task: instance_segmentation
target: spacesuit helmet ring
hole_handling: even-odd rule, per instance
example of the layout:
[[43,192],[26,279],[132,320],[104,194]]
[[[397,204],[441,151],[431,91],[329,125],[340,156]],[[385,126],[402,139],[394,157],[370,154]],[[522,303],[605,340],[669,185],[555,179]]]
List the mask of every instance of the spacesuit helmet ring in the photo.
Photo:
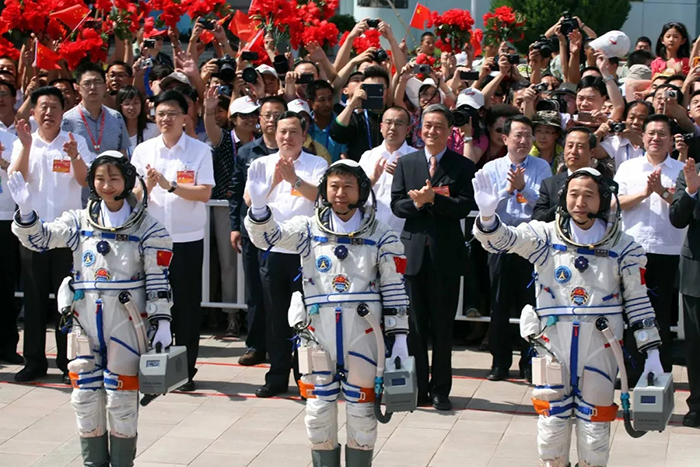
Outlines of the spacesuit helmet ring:
[[121,172],[124,178],[125,183],[123,192],[114,198],[117,200],[125,199],[133,190],[136,182],[137,174],[136,168],[132,165],[127,157],[118,151],[110,150],[102,153],[95,159],[88,170],[87,179],[88,186],[90,190],[90,197],[95,200],[100,199],[95,188],[95,174],[98,167],[105,164],[114,164]]

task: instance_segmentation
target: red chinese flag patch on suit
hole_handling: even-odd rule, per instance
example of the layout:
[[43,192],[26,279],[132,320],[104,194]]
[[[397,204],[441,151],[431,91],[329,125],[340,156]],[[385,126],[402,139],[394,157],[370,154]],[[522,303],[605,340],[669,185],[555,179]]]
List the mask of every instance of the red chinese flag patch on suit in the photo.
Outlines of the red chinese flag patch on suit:
[[402,257],[394,256],[394,260],[397,273],[399,273],[404,274],[406,269],[407,261],[406,257]]
[[644,285],[646,284],[646,280],[645,277],[646,269],[644,268],[640,268],[640,272],[641,284]]
[[158,250],[157,253],[157,265],[162,266],[168,267],[170,264],[172,257],[173,253],[171,251],[163,250]]

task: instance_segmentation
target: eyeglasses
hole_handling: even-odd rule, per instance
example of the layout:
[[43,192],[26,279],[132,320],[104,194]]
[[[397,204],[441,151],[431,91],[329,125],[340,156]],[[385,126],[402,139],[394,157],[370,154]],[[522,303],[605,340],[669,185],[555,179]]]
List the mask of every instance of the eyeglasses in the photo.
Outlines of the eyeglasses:
[[407,123],[401,120],[385,120],[382,122],[385,126],[389,127],[393,127],[391,126],[397,127],[401,127],[407,125]]
[[265,113],[261,115],[264,120],[269,121],[277,120],[281,114],[282,113]]
[[182,115],[182,112],[179,112],[172,111],[168,112],[157,112],[156,114],[156,118],[161,119],[173,119],[180,115]]
[[251,120],[258,119],[259,117],[259,113],[250,113],[248,114],[238,114],[238,118],[239,117],[245,120]]
[[105,83],[105,82],[101,80],[92,80],[90,81],[85,81],[80,84],[80,86],[86,89],[102,87]]

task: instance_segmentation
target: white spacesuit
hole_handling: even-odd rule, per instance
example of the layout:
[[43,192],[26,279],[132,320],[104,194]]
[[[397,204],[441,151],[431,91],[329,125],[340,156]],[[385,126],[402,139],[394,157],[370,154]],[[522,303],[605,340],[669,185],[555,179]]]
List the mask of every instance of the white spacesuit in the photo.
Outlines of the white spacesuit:
[[[72,248],[74,261],[72,277],[64,281],[58,294],[59,307],[69,316],[72,309],[73,327],[69,340],[69,374],[74,388],[71,399],[76,415],[85,465],[122,467],[133,465],[136,449],[138,394],[138,370],[140,354],[147,349],[146,330],[149,322],[158,326],[158,341],[167,346],[170,342],[170,318],[171,294],[167,274],[172,252],[172,244],[169,234],[161,224],[147,213],[145,204],[137,201],[131,190],[136,179],[136,170],[120,153],[98,156],[90,169],[88,179],[93,196],[86,209],[68,211],[53,222],[43,224],[31,210],[31,205],[21,194],[23,180],[20,173],[13,174],[11,190],[21,209],[15,215],[13,230],[25,247],[41,252],[54,248]],[[95,196],[94,181],[95,168],[106,161],[113,163],[117,160],[126,180],[123,210],[117,213],[106,214],[104,204]],[[121,213],[125,222],[116,226],[109,222]],[[111,437],[107,439],[107,418]]]
[[[301,277],[305,304],[299,314],[293,305],[290,311],[290,324],[303,323],[300,346],[301,395],[307,398],[306,419],[307,434],[311,443],[314,466],[340,467],[340,448],[338,444],[337,401],[341,389],[346,402],[347,420],[346,464],[350,467],[370,466],[377,435],[377,420],[374,414],[375,380],[378,359],[384,359],[385,355],[378,355],[376,338],[367,320],[358,314],[358,310],[368,310],[379,321],[383,318],[384,334],[395,337],[394,354],[401,348],[406,358],[405,336],[408,332],[407,297],[404,286],[403,272],[405,265],[403,246],[395,232],[374,217],[374,208],[358,209],[347,224],[339,220],[326,198],[326,184],[329,174],[336,172],[353,174],[360,183],[360,198],[355,207],[364,206],[370,194],[370,181],[356,162],[339,161],[329,167],[319,186],[320,197],[314,218],[299,216],[278,225],[268,208],[256,207],[255,195],[251,193],[253,208],[244,222],[255,245],[264,250],[277,246],[300,253],[302,263]],[[255,186],[258,175],[249,173],[249,186]]]
[[[526,307],[521,318],[521,333],[538,342],[538,357],[533,359],[533,405],[540,415],[538,423],[538,447],[542,466],[566,467],[568,463],[572,420],[576,421],[579,467],[606,466],[608,461],[610,422],[616,419],[618,406],[614,402],[614,384],[618,369],[612,349],[603,334],[595,325],[602,316],[619,340],[623,337],[624,317],[635,331],[638,349],[649,352],[647,363],[663,373],[658,356],[659,337],[643,276],[646,259],[643,249],[628,235],[618,230],[618,216],[608,228],[602,219],[607,217],[615,187],[607,184],[594,169],[581,169],[595,176],[602,198],[599,218],[589,234],[599,237],[589,242],[576,237],[584,232],[576,227],[566,209],[566,191],[570,181],[580,170],[567,179],[556,221],[548,223],[533,221],[514,228],[502,224],[493,213],[479,203],[479,193],[491,189],[478,173],[474,183],[476,198],[482,215],[475,225],[474,233],[487,251],[495,253],[515,253],[535,264],[534,285],[537,296],[537,308]],[[490,226],[481,222],[482,218],[491,218]]]

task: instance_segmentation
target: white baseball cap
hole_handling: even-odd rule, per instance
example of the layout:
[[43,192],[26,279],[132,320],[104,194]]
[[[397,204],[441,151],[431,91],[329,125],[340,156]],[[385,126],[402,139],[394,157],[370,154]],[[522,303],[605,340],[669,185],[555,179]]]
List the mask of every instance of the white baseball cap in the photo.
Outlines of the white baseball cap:
[[[429,86],[438,87],[432,78],[427,78],[422,81],[412,76],[407,82],[405,92],[411,103],[416,107],[420,107],[420,89],[425,86]],[[443,95],[442,91],[439,91],[440,95],[440,102],[443,103]]]
[[178,71],[174,71],[169,75],[162,79],[160,83],[160,88],[163,89],[174,83],[182,85],[191,86],[191,83],[188,77],[183,73]]
[[600,50],[609,58],[613,57],[624,58],[627,54],[630,48],[630,38],[622,31],[613,30],[608,32],[589,43],[590,47],[597,51]]
[[245,96],[236,99],[232,101],[229,107],[229,115],[240,114],[247,114],[252,113],[258,110],[260,106],[257,102],[253,101],[249,96]]
[[311,117],[311,110],[307,102],[301,99],[296,99],[288,103],[288,111],[297,112],[295,113],[306,112]]
[[482,93],[478,90],[474,88],[469,87],[460,92],[457,99],[456,108],[466,105],[474,109],[481,109],[484,105],[484,97]]
[[272,67],[266,64],[260,64],[256,69],[256,71],[260,73],[261,75],[266,73],[272,75],[276,78],[278,79],[279,78],[277,73],[275,69]]

